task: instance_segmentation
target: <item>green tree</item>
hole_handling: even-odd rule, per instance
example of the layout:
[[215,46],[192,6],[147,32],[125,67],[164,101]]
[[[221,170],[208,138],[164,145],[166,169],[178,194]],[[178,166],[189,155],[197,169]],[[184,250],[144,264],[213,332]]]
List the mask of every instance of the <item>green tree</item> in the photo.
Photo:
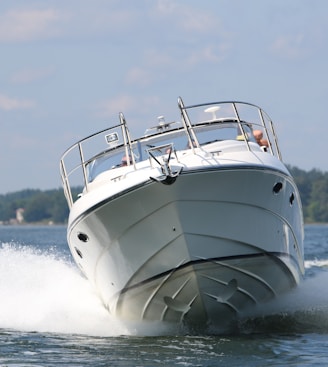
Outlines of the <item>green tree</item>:
[[56,223],[66,222],[67,219],[69,214],[69,210],[65,197],[63,193],[63,190],[57,190],[53,192],[52,193],[52,200],[51,215],[51,219]]
[[322,175],[322,177],[313,182],[311,194],[310,198],[310,202],[307,209],[307,221],[316,222],[328,222],[328,178]]
[[51,209],[53,204],[50,196],[45,193],[39,193],[31,198],[26,204],[24,214],[24,218],[26,222],[37,222],[51,219]]

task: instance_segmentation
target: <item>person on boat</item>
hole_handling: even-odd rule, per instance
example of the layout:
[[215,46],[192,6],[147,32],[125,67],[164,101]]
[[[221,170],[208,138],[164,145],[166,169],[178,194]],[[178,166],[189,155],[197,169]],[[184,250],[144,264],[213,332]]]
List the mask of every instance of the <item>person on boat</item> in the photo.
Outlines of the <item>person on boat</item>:
[[127,166],[128,164],[129,161],[129,164],[132,164],[132,160],[130,156],[126,157],[128,156],[124,155],[121,160],[121,162],[120,166]]
[[128,162],[127,157],[124,155],[121,160],[121,166],[127,166]]
[[255,130],[254,129],[253,134],[257,143],[262,147],[268,148],[267,147],[269,146],[268,141],[267,139],[263,139],[263,132],[260,130]]

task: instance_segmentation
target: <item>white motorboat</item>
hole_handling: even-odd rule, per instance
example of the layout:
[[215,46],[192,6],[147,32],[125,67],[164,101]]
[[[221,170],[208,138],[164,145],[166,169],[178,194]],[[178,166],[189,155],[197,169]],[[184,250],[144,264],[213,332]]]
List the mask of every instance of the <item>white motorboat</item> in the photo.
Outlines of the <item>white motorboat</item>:
[[[70,209],[67,236],[71,252],[80,269],[93,284],[106,308],[115,316],[123,320],[140,321],[157,321],[201,327],[214,326],[226,326],[245,311],[270,300],[290,290],[300,282],[304,273],[303,244],[303,220],[300,196],[292,177],[282,161],[272,121],[262,109],[252,104],[232,101],[185,106],[180,97],[178,103],[182,121],[166,122],[163,117],[139,139],[131,139],[124,115],[119,113],[119,121],[115,126],[92,135],[78,142],[64,153],[60,165],[64,190]],[[78,187],[83,187],[78,195],[73,192]]]

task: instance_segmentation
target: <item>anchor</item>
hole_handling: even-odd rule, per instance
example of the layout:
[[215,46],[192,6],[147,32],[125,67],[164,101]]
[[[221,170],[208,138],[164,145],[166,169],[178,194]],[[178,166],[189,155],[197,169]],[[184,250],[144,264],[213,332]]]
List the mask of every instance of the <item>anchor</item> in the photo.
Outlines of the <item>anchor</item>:
[[163,157],[163,162],[160,162],[150,150],[148,150],[148,153],[159,165],[163,174],[161,176],[157,177],[151,177],[150,175],[150,179],[156,182],[159,182],[166,185],[170,185],[174,183],[181,172],[183,168],[184,167],[180,167],[177,171],[173,172],[169,164],[171,157],[172,151],[172,147],[170,147],[168,157]]

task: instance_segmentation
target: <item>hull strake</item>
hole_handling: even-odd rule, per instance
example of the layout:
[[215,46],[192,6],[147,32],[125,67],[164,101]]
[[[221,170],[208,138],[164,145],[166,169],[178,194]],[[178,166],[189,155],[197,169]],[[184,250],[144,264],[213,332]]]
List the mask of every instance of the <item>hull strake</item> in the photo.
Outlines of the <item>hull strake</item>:
[[262,254],[193,261],[124,289],[119,294],[114,296],[115,300],[116,315],[131,320],[139,320],[175,322],[187,321],[195,326],[202,326],[210,324],[223,324],[227,318],[231,321],[235,319],[238,314],[257,304],[267,301],[296,285],[296,281],[290,269],[282,259],[286,254]]
[[[185,318],[217,322],[226,312],[240,312],[251,302],[261,302],[292,287],[297,283],[303,271],[301,262],[302,254],[299,245],[302,235],[302,220],[299,216],[299,199],[297,194],[292,204],[288,201],[292,192],[296,192],[288,175],[266,169],[250,169],[205,171],[181,175],[173,186],[154,183],[127,192],[119,198],[105,198],[72,221],[69,227],[69,241],[73,255],[86,275],[95,285],[105,304],[114,315],[130,319],[161,319],[174,322]],[[282,181],[284,190],[277,194],[272,191],[277,181]],[[86,234],[89,240],[85,244],[78,239],[79,232]],[[228,292],[230,298],[222,297]]]
[[[167,275],[185,268],[192,267],[208,263],[215,263],[221,266],[225,267],[229,267],[227,264],[231,261],[251,259],[268,257],[280,264],[282,268],[284,267],[287,274],[289,274],[292,281],[293,285],[297,284],[296,280],[293,276],[293,274],[285,263],[285,262],[280,259],[285,258],[290,260],[296,268],[298,268],[298,264],[296,263],[295,259],[291,258],[289,254],[283,253],[257,253],[255,254],[251,254],[232,256],[221,257],[205,259],[194,260],[183,264],[177,267],[156,275],[148,279],[143,280],[139,283],[124,287],[120,293],[121,294],[125,293],[135,288],[137,288],[155,280],[161,278],[166,277]],[[271,287],[267,287],[275,294]],[[301,268],[297,270],[301,273]],[[253,277],[257,278],[255,275]]]

